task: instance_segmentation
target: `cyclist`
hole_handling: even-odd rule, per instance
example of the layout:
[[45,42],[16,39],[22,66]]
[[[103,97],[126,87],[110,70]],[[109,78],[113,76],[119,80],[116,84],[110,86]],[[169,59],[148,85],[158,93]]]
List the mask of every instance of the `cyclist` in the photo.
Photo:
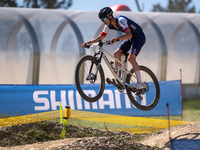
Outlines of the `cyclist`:
[[[130,50],[131,50],[131,52],[128,57],[129,62],[131,63],[136,75],[137,81],[135,88],[140,89],[144,88],[144,84],[143,86],[141,79],[140,70],[138,63],[136,62],[136,58],[140,51],[146,40],[146,39],[141,27],[136,23],[128,18],[124,16],[119,16],[115,17],[114,18],[112,9],[109,7],[105,7],[100,10],[98,15],[101,20],[105,25],[104,29],[103,30],[100,35],[92,40],[89,41],[81,44],[82,47],[85,47],[85,44],[90,44],[98,42],[100,40],[102,41],[106,36],[110,29],[112,29],[120,31],[125,33],[124,35],[117,37],[112,38],[110,41],[114,43],[120,40],[124,41],[119,45],[118,49],[114,52],[114,57],[115,57],[120,60],[121,60],[122,55]],[[118,75],[121,68],[121,64],[116,61],[115,62],[118,70]]]

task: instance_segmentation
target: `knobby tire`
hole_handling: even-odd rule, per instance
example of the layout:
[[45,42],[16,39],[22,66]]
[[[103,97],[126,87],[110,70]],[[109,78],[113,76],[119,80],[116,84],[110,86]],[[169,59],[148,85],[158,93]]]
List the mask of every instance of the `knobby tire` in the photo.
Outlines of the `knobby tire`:
[[[101,65],[100,65],[98,70],[96,82],[92,83],[88,80],[86,80],[89,74],[90,69],[91,71],[90,77],[91,76],[92,78],[94,73],[95,75],[98,62],[97,61],[93,56],[85,55],[87,56],[83,56],[79,61],[76,67],[75,76],[75,83],[78,91],[81,97],[88,102],[95,102],[99,100],[103,94],[105,86],[105,78],[103,70]],[[94,81],[92,80],[91,80],[92,82]]]
[[[156,77],[152,71],[146,67],[144,66],[140,66],[141,79],[143,83],[147,83],[145,84],[149,85],[149,89],[147,91],[146,89],[145,96],[146,104],[144,105],[140,103],[142,103],[139,99],[131,89],[127,87],[126,89],[127,93],[128,96],[133,105],[139,109],[144,111],[148,111],[151,110],[158,104],[160,96],[160,88],[159,83]],[[137,76],[134,76],[134,71],[132,68],[131,72],[133,75],[129,74],[127,75],[126,82],[129,84],[133,83],[130,81],[135,80],[134,82],[137,82],[136,77]],[[145,74],[144,75],[144,76],[141,75]],[[153,80],[152,81],[152,82],[149,81]]]

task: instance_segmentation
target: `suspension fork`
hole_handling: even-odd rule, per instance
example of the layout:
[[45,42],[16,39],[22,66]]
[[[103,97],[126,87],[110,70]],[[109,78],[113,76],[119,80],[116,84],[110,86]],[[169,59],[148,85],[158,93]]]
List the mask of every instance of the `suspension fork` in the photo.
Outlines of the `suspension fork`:
[[[97,75],[101,62],[101,58],[102,60],[103,53],[101,53],[100,52],[100,56],[97,60],[97,66],[96,71],[94,75],[94,80],[96,80]],[[90,75],[94,64],[94,62],[92,62],[89,72],[89,76]],[[98,56],[99,53],[95,53],[94,57],[95,59],[97,54]]]

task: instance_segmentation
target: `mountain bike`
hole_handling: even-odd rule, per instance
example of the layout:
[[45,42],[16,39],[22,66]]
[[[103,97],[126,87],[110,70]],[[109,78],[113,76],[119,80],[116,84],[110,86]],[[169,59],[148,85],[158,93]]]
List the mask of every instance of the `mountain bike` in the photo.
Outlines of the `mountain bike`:
[[[76,66],[75,75],[75,81],[76,87],[81,97],[88,102],[95,102],[99,100],[104,93],[105,83],[105,78],[103,69],[101,63],[103,57],[106,64],[113,75],[114,79],[106,78],[107,83],[113,85],[118,88],[119,92],[127,94],[130,100],[134,106],[141,110],[146,111],[151,110],[158,104],[160,96],[160,88],[158,80],[154,74],[151,70],[144,66],[139,66],[140,68],[141,79],[143,83],[144,88],[140,89],[135,88],[137,81],[136,76],[133,68],[128,72],[127,65],[127,60],[129,53],[121,53],[126,57],[122,62],[116,58],[111,54],[103,48],[103,45],[108,45],[113,44],[109,41],[99,41],[99,42],[89,45],[88,44],[86,48],[93,47],[94,52],[94,56],[88,55],[82,56]],[[121,64],[121,74],[119,77],[115,68],[112,63],[108,60],[107,55]]]

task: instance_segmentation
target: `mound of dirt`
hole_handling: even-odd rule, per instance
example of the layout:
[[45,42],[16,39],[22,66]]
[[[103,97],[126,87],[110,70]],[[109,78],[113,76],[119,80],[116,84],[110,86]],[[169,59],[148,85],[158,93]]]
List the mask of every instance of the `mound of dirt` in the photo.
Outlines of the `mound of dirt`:
[[[191,123],[193,124],[188,124],[171,127],[170,130],[171,139],[178,140],[182,139],[193,140],[200,140],[200,123]],[[169,129],[163,129],[158,132],[154,133],[149,136],[144,138],[140,143],[146,145],[152,146],[156,146],[162,149],[168,150],[170,146],[169,139]]]
[[[80,150],[84,149],[89,150],[126,150],[124,149],[135,150],[141,149],[146,150],[152,150],[169,149],[169,130],[165,129],[151,134],[133,134],[128,132],[116,131],[104,131],[96,129],[90,128],[79,127],[67,125],[66,135],[66,139],[61,139],[60,136],[63,128],[62,124],[54,122],[42,122],[38,123],[35,123],[16,126],[3,128],[0,129],[0,150],[48,150],[63,150],[67,149],[72,150]],[[191,124],[183,125],[172,127],[170,130],[172,140],[173,139],[200,139],[200,123],[193,123]]]
[[120,140],[114,137],[93,137],[89,138],[71,138],[60,140],[44,142],[39,143],[13,147],[0,148],[0,150],[44,150],[140,150],[138,149],[147,150],[162,150],[156,147],[152,147],[141,144],[140,143],[128,142],[125,140],[122,141],[122,138],[120,142]]
[[61,135],[63,124],[55,122],[45,122],[34,123],[2,128],[0,130],[0,150],[41,150],[63,150],[67,149],[74,150],[80,150],[84,149],[91,150],[123,150],[127,149],[132,150],[136,150],[140,149],[147,150],[160,150],[160,148],[152,146],[147,146],[143,144],[136,142],[145,137],[147,134],[133,134],[128,132],[116,131],[104,131],[96,129],[90,128],[79,127],[67,125],[66,130],[65,139],[61,139]]

